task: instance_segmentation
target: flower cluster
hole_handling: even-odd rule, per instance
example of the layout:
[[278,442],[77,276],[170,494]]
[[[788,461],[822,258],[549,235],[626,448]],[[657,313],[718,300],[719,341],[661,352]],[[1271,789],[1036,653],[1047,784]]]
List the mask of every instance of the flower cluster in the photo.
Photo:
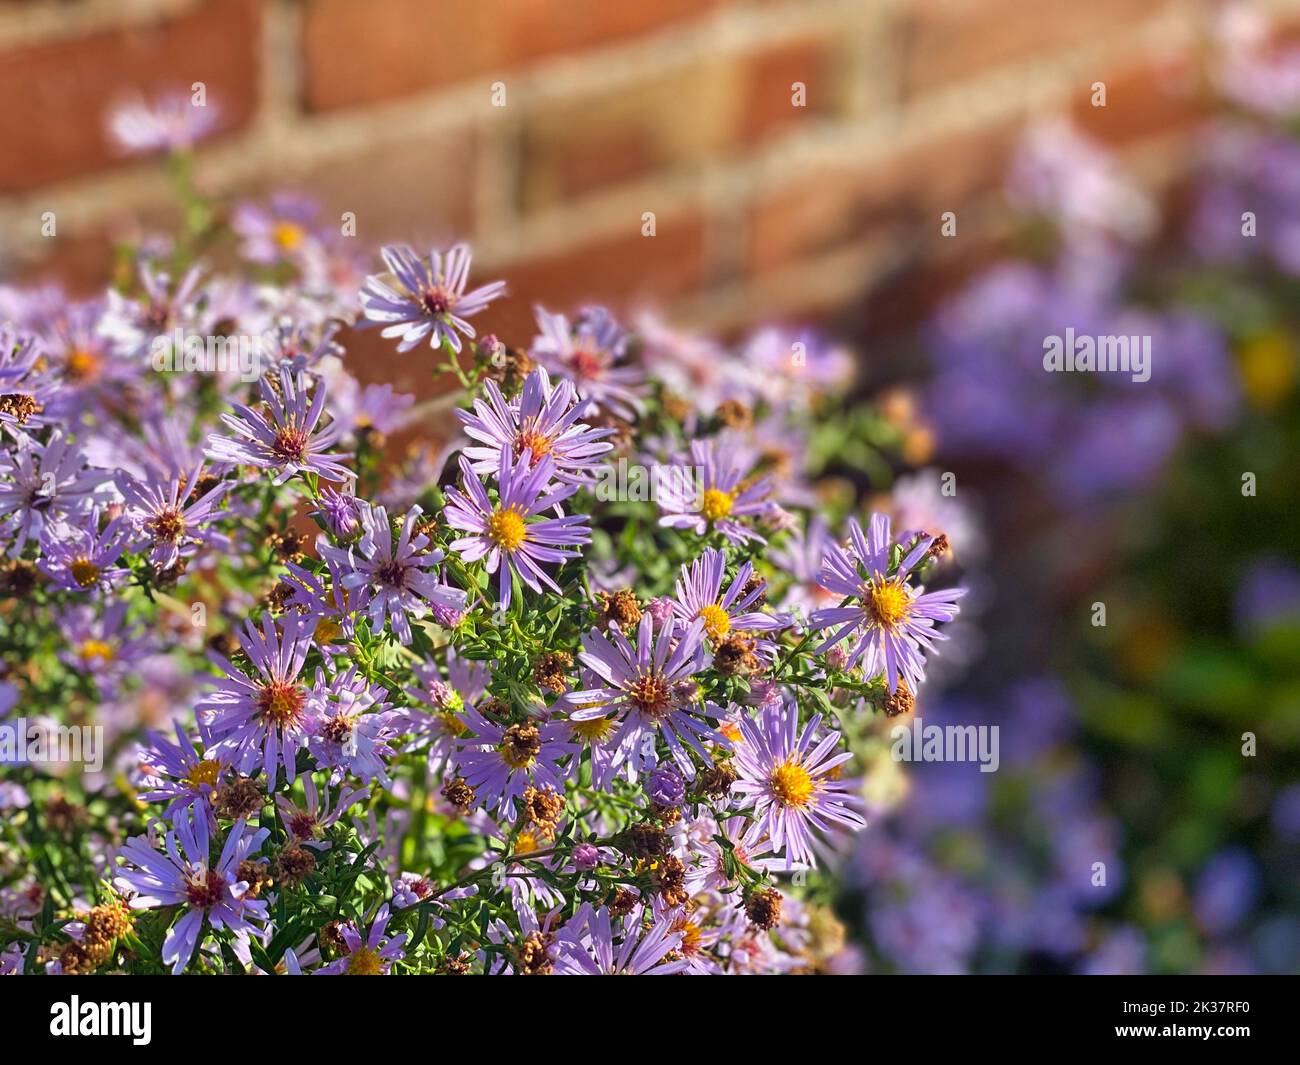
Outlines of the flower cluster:
[[[919,687],[961,590],[922,591],[946,543],[937,527],[892,536],[886,518],[854,518],[852,497],[819,514],[810,436],[846,382],[846,356],[817,337],[765,331],[731,351],[644,318],[633,335],[605,308],[537,314],[538,336],[507,341],[474,328],[506,292],[503,282],[472,285],[470,249],[383,248],[381,273],[359,278],[306,199],[282,196],[228,213],[252,282],[211,272],[183,242],[141,248],[136,282],[84,304],[47,292],[6,291],[0,345],[0,637],[6,668],[0,711],[37,702],[58,721],[100,727],[108,760],[97,774],[31,764],[14,769],[0,806],[30,811],[4,827],[20,846],[59,847],[58,877],[2,869],[5,966],[25,971],[383,973],[761,973],[821,968],[831,961],[816,930],[834,921],[817,888],[867,817],[849,736]],[[399,465],[382,436],[405,423],[413,400],[355,379],[347,351],[367,324],[427,371],[454,373],[461,388],[421,410],[444,449]],[[264,338],[253,376],[160,358],[179,335]],[[139,116],[118,123],[134,142],[180,149],[196,131],[174,116],[155,131]],[[624,465],[658,473],[650,497],[611,489],[610,470]],[[93,952],[82,941],[91,927],[108,928]],[[87,924],[87,904],[117,915]]]

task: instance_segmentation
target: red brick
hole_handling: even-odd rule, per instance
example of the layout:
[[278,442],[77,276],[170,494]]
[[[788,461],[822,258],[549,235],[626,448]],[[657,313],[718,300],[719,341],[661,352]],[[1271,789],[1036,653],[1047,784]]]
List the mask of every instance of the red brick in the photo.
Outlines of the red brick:
[[[754,56],[746,66],[742,75],[744,96],[739,126],[741,134],[746,140],[758,140],[796,123],[805,116],[832,114],[836,109],[833,56],[829,42],[811,39],[802,41],[786,42]],[[805,106],[796,108],[793,103],[793,84],[797,82],[804,84]]]
[[834,251],[867,238],[900,238],[909,232],[938,233],[942,211],[957,211],[959,234],[963,211],[988,196],[1000,183],[1015,141],[1015,131],[1010,125],[958,135],[912,149],[889,160],[852,167],[829,166],[762,197],[750,207],[747,260],[749,272],[761,272]]
[[477,137],[470,129],[454,129],[363,149],[356,154],[330,158],[306,170],[281,168],[260,178],[257,193],[288,187],[300,189],[321,201],[324,217],[337,221],[344,210],[356,213],[357,239],[368,247],[400,240],[423,248],[432,243],[443,244],[473,237]]
[[209,103],[221,105],[220,130],[227,131],[246,125],[257,105],[261,15],[258,0],[207,0],[194,11],[157,22],[29,46],[0,55],[0,129],[0,193],[20,191],[103,168],[118,158],[105,132],[106,111],[117,101],[141,93],[149,96],[165,91],[188,90],[194,81],[207,85]]
[[527,344],[535,333],[533,303],[540,303],[550,310],[571,313],[585,303],[602,303],[621,313],[648,305],[660,305],[700,289],[705,283],[707,268],[706,222],[702,215],[692,213],[657,219],[657,236],[641,237],[639,215],[630,219],[626,233],[609,236],[543,258],[484,268],[483,279],[505,278],[510,293],[474,322],[484,332],[495,332],[510,344]]
[[[808,38],[764,48],[751,55],[712,56],[668,70],[649,80],[596,92],[579,98],[539,102],[525,106],[519,172],[521,207],[526,213],[639,178],[724,161],[807,117],[831,114],[836,101],[831,42]],[[806,83],[807,107],[792,106],[790,85],[797,80]]]
[[1106,107],[1094,107],[1091,103],[1091,82],[1081,88],[1072,111],[1075,122],[1088,134],[1109,144],[1124,144],[1144,138],[1184,131],[1207,115],[1205,109],[1198,105],[1194,72],[1189,64],[1181,63],[1175,58],[1163,64],[1146,63],[1097,78],[1106,84]]
[[1103,44],[1131,31],[1136,24],[1159,13],[1171,0],[911,0],[902,14],[900,62],[903,93],[908,97],[935,87],[947,85],[1006,64],[1037,59],[1084,44]]
[[695,18],[726,0],[657,0],[654,4],[614,0],[498,0],[492,3],[452,0],[307,0],[303,21],[304,101],[309,110],[328,110],[397,97],[481,75],[503,76],[522,65],[549,56],[631,38]]

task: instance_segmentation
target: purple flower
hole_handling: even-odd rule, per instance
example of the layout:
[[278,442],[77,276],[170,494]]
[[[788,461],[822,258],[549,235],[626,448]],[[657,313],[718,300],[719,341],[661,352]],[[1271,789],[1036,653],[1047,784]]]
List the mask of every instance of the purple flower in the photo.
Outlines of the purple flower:
[[315,971],[317,975],[384,975],[388,973],[393,962],[401,960],[404,956],[403,947],[407,939],[407,932],[391,938],[385,934],[390,917],[389,908],[386,904],[380,907],[364,937],[354,924],[350,922],[341,927],[340,932],[344,942],[344,954],[328,965]]
[[213,831],[218,827],[210,800],[229,766],[219,758],[202,756],[182,726],[175,723],[177,742],[173,743],[157,732],[149,732],[149,744],[140,751],[140,762],[143,779],[139,788],[139,797],[149,802],[167,802],[162,816],[173,821],[179,816],[193,810],[195,815],[204,819]]
[[0,326],[0,425],[16,436],[24,430],[39,428],[50,423],[45,411],[60,386],[48,369],[43,367],[40,348],[34,336],[18,331],[6,322]]
[[642,406],[640,394],[646,384],[640,368],[624,364],[628,335],[603,307],[586,307],[571,325],[563,314],[550,314],[538,305],[534,313],[541,333],[534,341],[530,354],[533,359],[558,377],[571,381],[579,398],[590,402],[594,410],[606,411],[627,421],[635,420]]
[[268,367],[277,374],[285,368],[294,373],[312,373],[328,357],[341,358],[345,354],[343,346],[334,339],[342,324],[336,321],[328,321],[322,324],[300,321],[287,316],[277,321],[274,326],[259,337],[260,344],[258,351]]
[[400,337],[398,352],[409,351],[428,338],[431,347],[436,348],[445,343],[458,353],[462,348],[461,335],[472,339],[476,332],[466,319],[479,313],[506,291],[505,282],[499,280],[466,293],[471,253],[465,244],[456,244],[444,256],[435,249],[427,260],[421,258],[408,246],[385,246],[380,253],[391,274],[369,276],[360,294],[365,318],[384,325],[382,335],[389,338]]
[[[673,612],[684,628],[699,618],[703,622],[706,635],[716,644],[722,643],[731,632],[773,632],[790,625],[788,616],[766,614],[749,608],[760,604],[766,592],[766,581],[761,579],[751,582],[754,568],[750,562],[743,563],[724,594],[723,589],[727,558],[721,550],[706,548],[699,559],[682,567],[676,586],[676,598],[673,602]],[[775,646],[767,640],[759,642],[758,653],[770,661]]]
[[191,96],[179,91],[160,96],[149,103],[142,98],[119,104],[110,112],[107,125],[111,137],[121,150],[130,154],[145,154],[186,150],[210,133],[216,125],[220,112],[216,104],[196,103]]
[[58,619],[59,629],[68,646],[59,652],[60,659],[70,668],[90,677],[102,697],[107,697],[138,661],[150,652],[151,643],[143,637],[141,628],[131,626],[128,620],[128,603],[118,599],[102,605],[80,603],[63,612]]
[[56,430],[44,447],[23,433],[15,449],[0,454],[0,536],[12,540],[10,555],[17,558],[29,538],[39,539],[48,521],[74,521],[89,509],[91,493],[103,481],[103,472],[86,469],[83,453],[69,443],[61,431]]
[[409,644],[413,638],[407,614],[422,618],[431,606],[457,610],[464,606],[465,593],[440,582],[434,568],[446,556],[440,549],[426,550],[430,542],[428,536],[417,531],[422,510],[416,505],[407,512],[395,543],[385,507],[363,504],[361,512],[363,535],[358,543],[345,549],[322,544],[323,557],[337,565],[344,575],[341,582],[346,589],[367,589],[367,608],[372,627],[377,630],[383,627],[386,614],[402,644]]
[[464,716],[466,734],[457,741],[459,749],[455,757],[456,770],[476,792],[479,799],[490,810],[499,810],[498,816],[504,820],[514,820],[517,801],[529,785],[563,793],[565,776],[558,764],[579,749],[564,738],[566,730],[562,722],[528,721],[507,725],[492,721],[474,709],[466,709]]
[[705,667],[704,622],[698,619],[678,634],[666,625],[654,637],[651,616],[643,613],[634,645],[613,625],[607,637],[594,627],[584,638],[580,660],[593,671],[604,685],[570,693],[560,700],[571,709],[570,720],[581,722],[614,716],[619,724],[608,742],[621,749],[626,744],[639,750],[656,731],[663,739],[682,773],[690,780],[696,775],[687,747],[696,752],[708,765],[712,763],[703,741],[727,745],[725,737],[704,721],[717,719],[716,713],[701,705],[691,677]]
[[527,449],[515,461],[506,450],[501,452],[498,476],[498,502],[494,505],[465,457],[460,460],[464,490],[450,489],[447,493],[446,521],[451,527],[471,533],[452,542],[449,547],[470,563],[486,558],[488,574],[500,572],[498,604],[503,609],[511,601],[512,575],[539,594],[543,585],[560,594],[560,587],[540,568],[541,564],[562,562],[581,555],[576,546],[591,542],[585,514],[530,521],[574,494],[578,487],[571,484],[548,490],[554,474],[554,462],[548,455],[535,463]]
[[464,454],[472,460],[471,467],[479,475],[494,475],[501,467],[503,453],[515,460],[527,449],[535,465],[548,455],[553,460],[555,477],[562,482],[589,483],[596,458],[610,451],[614,446],[604,438],[614,433],[612,429],[594,429],[578,420],[587,408],[588,402],[579,402],[572,383],[562,379],[553,388],[546,370],[538,368],[528,375],[519,398],[512,402],[505,399],[494,381],[489,379],[485,384],[488,400],[475,399],[473,412],[457,409],[456,414],[464,424],[466,434],[483,445],[465,447]]
[[293,259],[310,235],[310,231],[319,213],[319,205],[313,200],[297,193],[279,193],[271,196],[267,206],[251,203],[243,203],[237,206],[231,217],[231,227],[241,239],[240,253],[251,262],[272,263]]
[[617,931],[608,909],[593,909],[588,902],[557,936],[558,951],[554,973],[558,975],[675,975],[685,970],[689,964],[684,958],[675,957],[681,945],[681,933],[673,931],[671,921],[659,920],[647,931],[642,933],[640,921],[629,919],[623,921]]
[[450,760],[457,739],[465,735],[466,727],[460,715],[466,706],[473,705],[485,694],[490,672],[488,664],[460,658],[448,645],[445,677],[434,663],[418,663],[412,667],[418,685],[405,688],[406,693],[417,705],[403,711],[405,731],[413,735],[407,750],[415,750],[427,746],[428,767],[431,773],[439,772]]
[[269,834],[267,829],[250,830],[241,819],[232,826],[216,864],[209,867],[209,828],[205,818],[177,820],[175,830],[166,834],[165,851],[159,852],[148,837],[138,836],[127,841],[120,854],[125,863],[115,879],[120,889],[134,893],[128,902],[132,910],[176,906],[186,907],[184,915],[169,929],[161,954],[163,962],[172,965],[172,975],[178,975],[191,960],[206,924],[213,929],[227,929],[234,934],[233,950],[245,966],[250,962],[249,936],[262,929],[253,921],[266,919],[267,902],[247,898],[248,882],[240,878],[239,867]]
[[685,786],[681,776],[670,766],[666,765],[658,768],[651,773],[647,781],[646,792],[652,802],[661,807],[677,807],[685,800]]
[[312,637],[322,654],[338,655],[349,652],[346,643],[336,643],[341,636],[351,641],[355,635],[354,615],[366,605],[366,590],[345,587],[342,581],[343,574],[337,562],[331,559],[326,562],[329,575],[328,587],[324,580],[294,563],[286,563],[287,573],[281,581],[290,589],[286,605],[298,611],[304,619],[312,623]]
[[250,620],[238,640],[256,675],[251,677],[237,669],[224,657],[212,655],[224,674],[213,691],[203,696],[196,705],[197,720],[210,753],[229,758],[241,774],[251,771],[260,761],[270,783],[275,780],[278,764],[283,764],[289,782],[294,781],[296,753],[306,743],[308,726],[317,696],[299,677],[311,644],[311,632],[297,616],[285,616],[281,633],[267,613],[259,630]]
[[745,484],[750,467],[742,462],[738,449],[726,442],[709,439],[692,441],[689,460],[675,467],[678,475],[666,478],[660,485],[657,501],[663,513],[659,520],[661,526],[691,530],[701,536],[713,528],[737,546],[752,540],[766,541],[737,519],[763,516],[770,508],[771,481],[765,477]]
[[340,492],[327,484],[321,491],[317,499],[318,508],[314,513],[332,535],[342,541],[350,541],[362,532],[360,506],[355,496],[345,492]]
[[325,387],[319,384],[309,402],[306,377],[284,368],[279,374],[279,394],[265,377],[260,383],[266,414],[241,404],[234,405],[235,414],[222,414],[222,421],[236,436],[230,437],[213,434],[208,437],[207,455],[215,461],[246,465],[276,471],[275,485],[283,484],[297,473],[314,473],[335,481],[347,480],[353,475],[339,460],[350,458],[350,454],[327,453],[340,437],[340,428],[336,423],[319,428],[325,405]]
[[316,688],[319,695],[309,720],[308,747],[319,766],[336,770],[336,778],[346,772],[355,776],[364,784],[375,778],[387,787],[391,784],[385,762],[396,753],[388,743],[398,735],[394,723],[397,717],[383,697],[387,692],[382,686],[368,682],[353,666],[326,682],[319,673]]
[[813,830],[823,831],[835,824],[855,831],[866,826],[850,784],[831,774],[853,756],[847,752],[837,753],[841,734],[830,730],[819,739],[820,714],[815,716],[800,731],[797,708],[793,703],[760,711],[756,718],[742,716],[739,720],[742,739],[736,746],[734,764],[739,777],[733,790],[749,799],[757,816],[753,834],[767,836],[775,854],[785,853],[787,870],[799,865],[814,866]]
[[46,524],[41,539],[42,556],[38,565],[58,590],[82,592],[94,589],[105,591],[118,587],[130,576],[129,570],[117,564],[128,543],[130,525],[121,517],[110,522],[100,532],[98,511],[94,510],[84,519],[85,525],[59,521]]
[[[121,355],[131,357],[143,354],[161,340],[171,345],[170,334],[174,328],[193,322],[200,297],[199,286],[203,271],[197,266],[191,267],[173,288],[171,274],[155,268],[147,259],[139,263],[139,281],[144,293],[144,299],[129,298],[111,287],[107,294],[107,307],[100,322],[99,332],[114,342]],[[182,358],[182,353],[172,351],[174,358]],[[156,355],[164,349],[156,348],[150,355]]]
[[808,522],[806,528],[798,525],[785,544],[773,547],[768,557],[781,573],[791,580],[781,604],[794,611],[796,621],[801,627],[806,623],[808,614],[818,608],[834,604],[838,599],[818,582],[818,575],[827,551],[833,544],[825,517],[816,513]]
[[192,497],[204,474],[201,464],[186,476],[143,480],[119,474],[115,482],[125,501],[125,516],[133,525],[137,535],[147,538],[150,548],[150,561],[156,570],[165,570],[175,565],[181,557],[188,557],[207,537],[204,527],[212,518],[214,509],[230,486],[229,482],[219,482],[196,500]]
[[301,778],[304,790],[305,802],[301,808],[294,804],[286,794],[275,795],[275,805],[285,829],[294,839],[316,850],[328,850],[331,844],[321,839],[325,830],[339,820],[348,809],[366,796],[365,788],[341,787],[332,803],[328,786],[319,794],[311,774],[307,773]]
[[929,593],[906,583],[911,570],[925,558],[933,539],[921,536],[892,569],[890,563],[892,546],[889,517],[874,514],[866,537],[856,519],[849,519],[850,551],[833,544],[829,549],[818,581],[833,593],[858,600],[854,605],[816,610],[810,619],[813,629],[836,629],[818,649],[823,652],[851,636],[855,642],[847,664],[851,667],[861,661],[868,678],[884,672],[891,692],[897,689],[901,680],[915,693],[924,679],[924,656],[933,650],[935,641],[947,638],[934,630],[935,623],[951,621],[959,611],[955,601],[966,593],[964,589],[950,589]]

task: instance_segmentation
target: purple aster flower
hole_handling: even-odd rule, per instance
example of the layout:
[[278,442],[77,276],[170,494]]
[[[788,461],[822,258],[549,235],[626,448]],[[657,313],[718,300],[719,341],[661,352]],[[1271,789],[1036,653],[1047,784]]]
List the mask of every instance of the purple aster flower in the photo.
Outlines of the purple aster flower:
[[206,818],[181,818],[165,838],[165,850],[159,852],[148,837],[140,836],[128,840],[119,855],[125,862],[115,879],[118,889],[132,893],[128,903],[132,909],[181,906],[186,912],[169,930],[161,954],[163,962],[172,965],[172,975],[178,975],[189,963],[201,939],[205,924],[214,929],[227,929],[234,935],[233,952],[246,965],[250,963],[249,935],[262,929],[253,921],[265,921],[267,902],[246,897],[249,886],[239,875],[240,864],[259,848],[269,833],[267,829],[252,830],[241,820],[232,825],[216,864],[209,867],[209,830]]
[[24,430],[40,428],[50,423],[46,411],[59,386],[50,371],[42,366],[41,349],[34,336],[19,331],[6,322],[0,326],[0,425],[16,436]]
[[198,498],[194,498],[203,477],[202,463],[184,477],[137,479],[120,473],[115,482],[125,501],[125,516],[132,524],[137,535],[147,538],[150,549],[150,561],[156,570],[165,570],[175,565],[180,558],[192,555],[197,547],[210,537],[204,526],[212,519],[214,509],[230,486],[229,482],[219,482]]
[[662,807],[678,807],[685,799],[685,784],[680,775],[671,766],[665,765],[659,767],[650,774],[647,782],[646,793],[653,803]]
[[480,801],[490,810],[498,810],[499,818],[509,821],[516,817],[516,803],[527,787],[549,788],[563,794],[565,776],[559,764],[579,749],[565,738],[566,730],[562,722],[527,721],[508,725],[494,722],[475,709],[465,709],[464,716],[466,734],[457,741],[456,770],[475,791]]
[[81,525],[60,521],[46,523],[41,538],[41,558],[37,564],[58,590],[80,592],[93,589],[105,591],[118,587],[130,577],[129,570],[117,564],[128,543],[130,530],[127,521],[120,517],[113,520],[100,531],[98,510],[92,510]]
[[[148,260],[139,262],[139,281],[144,294],[142,299],[130,298],[113,289],[107,290],[107,305],[99,325],[99,332],[113,341],[123,356],[129,357],[143,354],[157,343],[166,342],[169,351],[172,344],[171,334],[174,329],[193,322],[200,295],[199,288],[202,272],[199,266],[191,267],[173,287],[172,276],[165,271],[156,269]],[[179,357],[179,353],[171,351],[172,357]]]
[[228,767],[220,758],[202,755],[180,723],[175,723],[177,742],[173,743],[157,732],[148,733],[148,745],[141,749],[139,757],[142,780],[137,794],[145,801],[168,803],[163,812],[163,818],[174,821],[183,814],[193,811],[191,815],[205,819],[214,832],[218,824],[210,801]]
[[907,583],[910,571],[925,558],[934,538],[921,536],[892,568],[890,562],[892,547],[889,517],[875,513],[871,519],[866,537],[856,519],[849,520],[850,551],[833,544],[828,551],[818,581],[834,594],[858,600],[855,604],[818,610],[810,618],[813,629],[833,628],[835,632],[817,649],[822,652],[853,636],[853,649],[847,662],[850,667],[861,661],[868,678],[884,672],[891,692],[902,682],[915,693],[924,679],[925,654],[933,652],[935,641],[947,638],[933,629],[936,623],[951,621],[959,611],[956,602],[966,591],[959,588],[928,593]]
[[336,770],[336,778],[348,772],[365,784],[376,778],[386,786],[391,785],[385,764],[395,753],[389,742],[399,734],[394,725],[398,718],[384,699],[387,690],[380,685],[372,684],[352,667],[327,681],[319,671],[316,688],[319,695],[309,720],[308,747],[320,767]]
[[[682,567],[676,586],[676,598],[673,602],[674,614],[684,628],[697,619],[703,619],[705,633],[716,645],[722,643],[731,632],[774,632],[789,626],[789,616],[766,614],[750,608],[761,604],[766,592],[766,580],[754,579],[752,563],[745,561],[724,593],[726,557],[723,551],[707,547],[699,559]],[[755,651],[768,662],[772,659],[776,646],[769,640],[760,641]]]
[[503,608],[511,601],[512,575],[539,594],[543,585],[559,594],[561,588],[540,568],[540,564],[557,563],[580,556],[577,546],[591,542],[587,515],[576,515],[530,521],[573,495],[578,486],[571,484],[548,490],[554,475],[554,463],[549,455],[534,463],[527,448],[516,460],[506,451],[501,451],[498,478],[498,502],[494,505],[465,457],[460,460],[464,490],[447,490],[446,522],[453,528],[471,533],[452,542],[449,547],[470,563],[486,558],[488,574],[500,572],[498,604]]
[[384,325],[382,336],[401,337],[398,352],[409,351],[429,338],[430,346],[436,348],[445,343],[457,353],[462,349],[461,335],[472,339],[476,332],[466,319],[479,313],[506,291],[505,281],[496,281],[466,293],[471,256],[469,247],[459,243],[443,254],[434,249],[427,260],[421,258],[408,246],[385,246],[380,254],[389,269],[389,275],[371,275],[360,293],[365,319]]
[[376,444],[382,444],[383,435],[399,431],[407,424],[410,410],[416,400],[413,394],[396,392],[391,384],[373,384],[360,387],[353,378],[343,377],[349,383],[341,390],[336,387],[331,411],[346,433],[357,439],[369,434],[376,436]]
[[231,227],[241,240],[240,254],[250,261],[260,263],[292,261],[307,239],[319,213],[319,204],[311,198],[293,192],[284,192],[271,195],[267,206],[253,203],[240,203],[231,215]]
[[296,753],[307,742],[307,728],[318,696],[299,677],[311,644],[311,632],[297,616],[286,615],[280,632],[268,613],[259,629],[249,620],[239,638],[240,647],[257,675],[249,677],[220,655],[211,656],[225,675],[217,683],[215,690],[201,697],[195,708],[199,726],[211,754],[228,758],[241,773],[248,773],[260,763],[271,783],[282,763],[289,781],[294,781]]
[[329,577],[328,581],[293,563],[286,563],[287,574],[281,580],[289,589],[286,606],[298,611],[312,627],[312,637],[322,654],[338,655],[348,653],[347,642],[339,642],[340,636],[350,641],[355,637],[355,614],[366,606],[365,588],[348,588],[343,583],[343,572],[338,563],[331,559],[326,561]]
[[[716,822],[712,816],[706,815],[689,828],[693,861],[688,864],[686,890],[693,894],[724,891],[734,886],[735,878],[727,872],[726,854],[731,854],[737,860],[762,873],[778,872],[786,864],[772,855],[773,847],[770,838],[746,817],[734,816]],[[729,844],[725,849],[716,838],[721,837]]]
[[761,711],[756,718],[740,717],[741,741],[737,744],[734,765],[739,776],[733,790],[749,799],[756,815],[755,834],[767,836],[775,854],[785,853],[787,871],[797,865],[814,866],[814,831],[825,831],[836,825],[852,830],[866,827],[851,785],[831,772],[853,757],[847,752],[837,753],[841,734],[829,730],[819,739],[820,716],[816,715],[800,731],[797,707],[792,703]]
[[312,774],[306,773],[301,778],[304,790],[304,806],[298,807],[286,794],[275,795],[275,804],[284,828],[292,837],[308,847],[321,851],[329,849],[330,843],[322,839],[325,830],[335,823],[354,805],[368,794],[365,789],[342,786],[332,801],[328,785],[318,793]]
[[702,536],[711,529],[718,531],[732,543],[739,545],[751,540],[766,541],[737,519],[762,517],[770,508],[771,481],[765,478],[746,483],[750,465],[744,462],[738,449],[726,441],[708,439],[692,441],[689,458],[675,466],[678,475],[666,478],[660,484],[657,502],[662,512],[659,524],[666,527],[688,529]]
[[312,513],[334,537],[345,542],[355,539],[362,531],[360,506],[355,496],[345,492],[340,492],[327,484],[321,491],[317,498],[317,510]]
[[[631,729],[623,729],[621,719],[610,712],[599,699],[589,700],[571,704],[568,720],[573,741],[586,749],[589,759],[592,786],[601,791],[607,790],[616,778],[623,776],[634,782],[639,774],[653,768],[657,763],[653,750],[643,751],[640,744],[645,734]],[[583,668],[579,684],[583,692],[602,687],[603,680],[589,669]],[[575,780],[579,778],[583,762],[582,758],[575,758],[569,767]],[[591,715],[575,718],[572,711],[584,708],[591,710]],[[571,692],[555,705],[563,710],[571,696]]]
[[221,112],[215,104],[196,104],[189,94],[173,92],[158,97],[151,102],[141,98],[119,104],[110,112],[107,125],[111,137],[121,150],[129,154],[146,154],[187,150],[213,130]]
[[591,471],[598,457],[612,450],[613,444],[604,439],[613,433],[614,429],[594,429],[579,420],[589,404],[578,400],[572,382],[563,379],[553,387],[545,369],[539,368],[528,374],[519,397],[513,401],[506,401],[495,382],[489,379],[485,384],[488,400],[475,399],[472,411],[456,410],[466,434],[482,444],[465,447],[464,454],[472,460],[471,468],[480,475],[494,475],[500,470],[502,453],[516,460],[526,449],[531,454],[534,465],[547,456],[553,460],[555,477],[562,482],[591,483]]
[[43,447],[25,434],[18,439],[17,447],[0,455],[0,537],[11,540],[10,555],[17,558],[27,540],[40,538],[47,522],[61,521],[74,522],[90,508],[91,494],[106,476],[100,471],[86,469],[84,455],[67,440],[61,431],[56,430]]
[[339,958],[315,972],[319,975],[387,975],[393,962],[404,958],[403,947],[407,939],[407,932],[393,937],[386,936],[386,931],[390,916],[389,907],[385,903],[376,913],[365,937],[351,921],[340,928],[345,953]]
[[245,465],[276,471],[275,484],[283,484],[299,472],[316,474],[334,481],[347,481],[353,474],[339,462],[352,456],[347,453],[327,453],[341,435],[337,422],[321,428],[320,423],[325,406],[325,387],[319,383],[309,401],[306,375],[293,373],[287,369],[281,369],[279,393],[265,377],[260,383],[266,414],[242,404],[235,405],[235,414],[222,414],[222,421],[236,436],[209,435],[207,453],[214,461]]
[[590,402],[593,410],[606,411],[625,420],[635,420],[642,406],[641,395],[645,382],[642,371],[638,367],[623,364],[629,336],[603,307],[586,307],[571,325],[563,314],[550,314],[538,305],[535,315],[541,333],[533,342],[530,355],[535,361],[560,378],[570,380],[579,398]]
[[819,583],[818,575],[827,552],[834,544],[825,518],[817,513],[809,521],[806,527],[797,526],[787,541],[779,546],[774,546],[768,557],[781,573],[791,581],[784,594],[781,604],[793,610],[796,625],[805,626],[808,614],[819,608],[834,605],[839,599]]
[[128,620],[128,603],[117,599],[106,603],[79,603],[64,611],[58,618],[59,628],[67,647],[59,652],[59,659],[72,670],[90,677],[102,697],[107,697],[122,679],[130,673],[140,660],[150,653],[152,646],[140,627],[131,625]]
[[607,636],[594,627],[584,639],[580,659],[603,682],[601,686],[570,693],[560,701],[571,709],[570,720],[580,722],[616,715],[619,724],[608,742],[617,747],[629,742],[640,750],[656,732],[662,737],[680,770],[690,780],[696,771],[685,747],[695,751],[708,765],[712,762],[703,742],[729,745],[724,736],[705,722],[716,719],[716,713],[701,704],[691,677],[705,667],[704,620],[697,620],[676,634],[671,626],[662,627],[655,637],[651,616],[643,613],[634,645],[613,625]]
[[285,368],[294,373],[311,373],[328,357],[341,358],[345,353],[342,345],[334,339],[341,326],[340,322],[331,320],[320,324],[285,317],[278,320],[273,327],[261,335],[258,352],[272,371],[278,373]]
[[688,969],[688,960],[676,956],[681,945],[682,934],[672,931],[671,921],[661,919],[643,934],[639,920],[624,919],[620,927],[613,923],[608,908],[595,909],[585,902],[583,908],[557,937],[559,948],[555,970],[556,975],[675,975]]
[[418,663],[412,669],[418,684],[405,688],[406,693],[417,705],[404,711],[405,729],[412,737],[407,749],[416,750],[427,746],[428,767],[431,773],[438,773],[450,760],[457,740],[466,734],[466,726],[461,714],[465,707],[473,705],[486,693],[490,672],[488,664],[460,658],[452,647],[448,646],[445,675],[434,663]]
[[321,551],[325,558],[336,563],[344,574],[341,584],[348,589],[367,589],[367,607],[372,628],[379,631],[387,616],[402,643],[409,644],[413,638],[407,614],[422,618],[431,606],[457,610],[464,607],[465,592],[440,582],[434,568],[446,555],[441,549],[427,550],[430,537],[418,531],[421,508],[414,505],[406,514],[395,543],[385,507],[366,504],[361,509],[362,536],[357,544],[342,549],[322,544]]
[[125,357],[100,327],[105,308],[104,302],[96,301],[69,307],[42,332],[42,343],[51,363],[57,368],[63,387],[48,404],[52,412],[65,420],[77,418],[89,405],[100,411],[120,410],[124,398],[148,368],[147,361]]

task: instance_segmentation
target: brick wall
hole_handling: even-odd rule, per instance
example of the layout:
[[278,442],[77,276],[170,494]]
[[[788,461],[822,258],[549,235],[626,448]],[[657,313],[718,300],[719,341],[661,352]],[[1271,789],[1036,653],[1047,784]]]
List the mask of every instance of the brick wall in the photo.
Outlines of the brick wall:
[[[1156,181],[1177,171],[1195,112],[1184,73],[1213,7],[1203,0],[0,0],[0,273],[22,279],[54,276],[78,288],[104,279],[112,237],[143,219],[166,221],[166,186],[156,164],[120,161],[103,137],[103,111],[117,97],[204,82],[223,108],[220,132],[200,151],[203,178],[218,193],[251,193],[289,182],[316,191],[332,212],[355,211],[361,240],[474,241],[481,270],[510,280],[515,297],[491,328],[526,331],[534,299],[560,307],[595,297],[620,306],[655,300],[680,320],[726,330],[759,318],[841,314],[872,290],[906,301],[925,288],[897,281],[977,256],[1000,231],[998,184],[1018,128],[1032,113],[1067,109]],[[960,240],[939,239],[939,212],[958,212]],[[1108,108],[1088,107],[1089,86],[1108,81]],[[59,221],[57,238],[40,237],[40,215],[53,210]],[[1286,18],[1300,0],[1259,0]],[[645,211],[656,213],[656,236],[640,235]],[[805,107],[792,106],[793,83],[805,86]],[[505,107],[492,105],[497,82],[505,88]]]

